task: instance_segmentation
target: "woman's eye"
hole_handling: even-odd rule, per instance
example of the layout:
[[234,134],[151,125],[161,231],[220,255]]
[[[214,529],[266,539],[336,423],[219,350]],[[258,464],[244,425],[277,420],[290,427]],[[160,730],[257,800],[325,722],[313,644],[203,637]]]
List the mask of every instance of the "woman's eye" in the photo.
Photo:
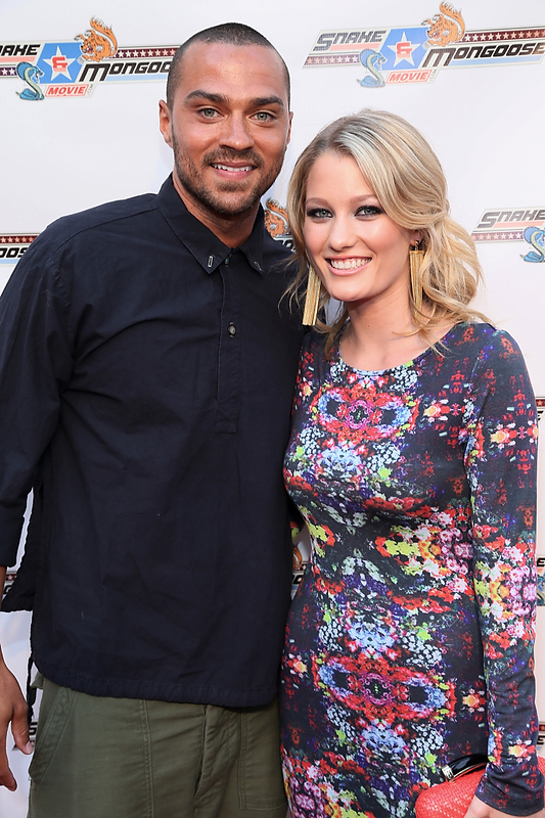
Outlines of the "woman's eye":
[[371,205],[366,205],[358,209],[356,213],[357,216],[372,217],[380,214],[384,212],[379,206]]
[[331,212],[324,208],[314,208],[307,211],[306,214],[307,218],[316,219],[323,219],[331,216]]

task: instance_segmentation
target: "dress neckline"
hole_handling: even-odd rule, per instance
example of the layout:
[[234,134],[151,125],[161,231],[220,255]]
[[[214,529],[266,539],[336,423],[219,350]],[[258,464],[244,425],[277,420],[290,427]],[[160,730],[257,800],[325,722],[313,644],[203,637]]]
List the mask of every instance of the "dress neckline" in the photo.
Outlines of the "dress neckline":
[[[333,349],[335,362],[348,371],[356,372],[369,377],[412,367],[420,362],[434,351],[433,347],[429,346],[415,357],[403,363],[390,367],[378,370],[366,370],[351,366],[344,359],[341,354],[340,347],[340,343],[348,322],[347,321],[335,343]],[[466,322],[457,322],[436,342],[445,345],[450,336],[456,332],[454,331]]]

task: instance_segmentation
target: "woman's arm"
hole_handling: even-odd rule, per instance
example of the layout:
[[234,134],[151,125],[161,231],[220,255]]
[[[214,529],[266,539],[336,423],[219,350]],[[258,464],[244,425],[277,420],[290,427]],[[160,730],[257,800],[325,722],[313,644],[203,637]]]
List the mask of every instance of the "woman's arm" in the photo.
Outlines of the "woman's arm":
[[533,662],[536,593],[535,532],[537,425],[535,402],[528,374],[519,348],[507,333],[497,331],[483,346],[473,371],[467,399],[465,464],[471,491],[474,582],[482,637],[489,734],[488,751],[490,762],[478,788],[472,809],[479,818],[500,814],[536,815],[543,807],[543,778],[537,766],[536,742],[538,730]]
[[[489,806],[476,797],[474,797],[466,813],[465,818],[517,818],[517,816],[513,816],[508,813],[502,812]],[[545,808],[526,817],[529,818],[545,818]]]

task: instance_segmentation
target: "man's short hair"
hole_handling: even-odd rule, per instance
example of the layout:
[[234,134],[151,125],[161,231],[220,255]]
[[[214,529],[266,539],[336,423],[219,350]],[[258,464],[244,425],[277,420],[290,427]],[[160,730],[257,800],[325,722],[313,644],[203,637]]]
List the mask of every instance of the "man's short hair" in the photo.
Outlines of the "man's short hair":
[[183,58],[186,51],[191,45],[197,42],[218,43],[225,43],[238,46],[256,45],[271,49],[278,55],[284,69],[289,110],[290,104],[290,77],[287,65],[277,50],[268,39],[254,29],[244,24],[233,22],[216,25],[198,32],[183,43],[177,50],[172,60],[167,82],[167,105],[172,109],[175,93],[181,77]]

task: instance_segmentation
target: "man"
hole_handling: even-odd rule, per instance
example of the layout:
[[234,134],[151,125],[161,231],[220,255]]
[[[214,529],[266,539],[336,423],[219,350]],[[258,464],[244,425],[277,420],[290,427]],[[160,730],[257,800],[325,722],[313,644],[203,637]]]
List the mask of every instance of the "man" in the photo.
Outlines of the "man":
[[[226,24],[198,33],[181,47],[173,60],[165,101],[160,103],[160,130],[174,152],[175,170],[159,193],[113,203],[59,220],[34,241],[0,299],[0,565],[14,564],[26,494],[34,489],[34,508],[22,568],[3,605],[9,611],[33,601],[32,648],[44,689],[31,775],[30,816],[38,818],[132,818],[136,816],[283,817],[286,809],[279,767],[277,680],[290,583],[288,511],[281,473],[300,338],[299,322],[280,300],[287,282],[286,251],[266,234],[259,199],[278,175],[290,136],[289,77],[282,58],[264,37],[244,25]],[[24,701],[15,680],[0,663],[0,784],[16,788],[3,748],[9,721],[18,748],[29,753]]]

